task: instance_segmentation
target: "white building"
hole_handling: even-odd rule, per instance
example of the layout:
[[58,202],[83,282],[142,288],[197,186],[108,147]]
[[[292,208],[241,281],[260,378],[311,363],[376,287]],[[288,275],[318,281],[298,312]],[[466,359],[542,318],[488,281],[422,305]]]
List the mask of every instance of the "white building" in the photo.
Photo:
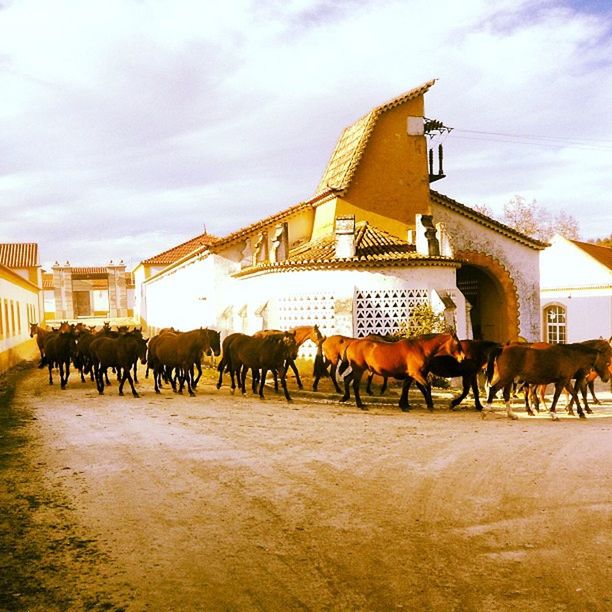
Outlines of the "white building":
[[612,248],[567,239],[556,234],[551,241],[551,246],[540,253],[542,324],[542,340],[550,342],[560,342],[567,343],[602,337],[606,339],[612,337]]
[[460,336],[506,341],[524,337],[532,341],[540,338],[539,251],[546,246],[450,198],[430,190],[430,183],[444,177],[440,162],[434,173],[432,150],[428,150],[432,123],[424,118],[424,94],[433,84],[433,80],[375,108],[344,130],[312,198],[225,236],[199,245],[188,252],[153,274],[135,274],[141,322],[154,330],[171,325],[183,329],[206,325],[227,332],[240,331],[251,333],[262,328],[287,328],[302,324],[318,324],[324,334],[339,333],[355,336],[396,331],[416,304],[428,303],[454,323]]

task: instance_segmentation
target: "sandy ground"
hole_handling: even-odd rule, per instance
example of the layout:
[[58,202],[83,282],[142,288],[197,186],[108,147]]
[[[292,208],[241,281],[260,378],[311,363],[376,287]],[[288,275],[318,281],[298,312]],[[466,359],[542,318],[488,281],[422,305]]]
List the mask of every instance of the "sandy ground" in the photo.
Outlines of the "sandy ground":
[[116,383],[100,398],[92,383],[81,384],[73,374],[66,392],[48,385],[45,372],[31,368],[11,375],[17,389],[11,402],[9,379],[0,406],[0,610],[483,610],[611,610],[612,500],[612,403],[611,394],[587,421],[564,417],[556,424],[544,416],[511,421],[498,414],[482,420],[469,401],[461,413],[446,410],[447,398],[438,396],[435,413],[427,413],[419,396],[414,395],[415,410],[405,415],[393,404],[375,404],[367,412],[322,399],[333,395],[305,393],[290,405],[270,391],[267,400],[230,395],[228,388],[214,389],[211,373],[194,399],[166,392],[156,397],[148,380],[141,381],[142,398],[118,397]]

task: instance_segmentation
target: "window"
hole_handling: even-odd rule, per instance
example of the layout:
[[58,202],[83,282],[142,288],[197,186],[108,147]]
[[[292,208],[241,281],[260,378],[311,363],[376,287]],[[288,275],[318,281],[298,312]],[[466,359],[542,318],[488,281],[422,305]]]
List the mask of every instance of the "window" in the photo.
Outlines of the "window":
[[4,321],[3,310],[3,302],[5,301],[0,299],[0,338],[4,338],[5,334],[4,329],[5,326],[3,322]]
[[545,330],[545,340],[550,343],[557,344],[561,344],[566,342],[566,311],[564,307],[559,305],[551,305],[544,308]]

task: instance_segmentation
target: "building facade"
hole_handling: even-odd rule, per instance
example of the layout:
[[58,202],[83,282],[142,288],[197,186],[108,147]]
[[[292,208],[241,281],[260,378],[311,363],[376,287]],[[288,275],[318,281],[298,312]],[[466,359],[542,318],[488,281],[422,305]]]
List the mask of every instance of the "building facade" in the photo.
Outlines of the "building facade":
[[41,322],[42,310],[42,293],[39,281],[41,272],[38,260],[38,246],[34,243],[1,243],[0,248],[0,374],[23,360],[35,358],[37,351],[35,342],[29,335],[29,322]]
[[557,343],[575,342],[602,337],[607,339],[612,337],[612,248],[567,239],[556,234],[551,241],[551,245],[540,254],[541,282],[541,294],[542,340]]
[[452,322],[461,336],[506,341],[523,337],[534,340],[540,337],[539,278],[539,251],[546,245],[523,235],[458,202],[431,190],[429,184],[444,177],[441,150],[436,173],[433,162],[432,135],[443,124],[424,118],[424,95],[432,85],[433,80],[375,108],[343,131],[312,198],[195,249],[135,285],[142,298],[141,318],[153,331],[171,325],[184,329],[207,324],[226,333],[318,323],[323,332],[360,336],[370,333],[394,333],[417,304],[428,304]]

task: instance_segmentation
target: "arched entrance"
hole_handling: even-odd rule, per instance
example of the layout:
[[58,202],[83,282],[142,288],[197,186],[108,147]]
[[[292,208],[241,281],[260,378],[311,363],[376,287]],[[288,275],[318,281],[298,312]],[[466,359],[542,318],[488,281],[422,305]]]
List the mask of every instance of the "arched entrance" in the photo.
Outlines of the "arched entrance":
[[464,252],[455,256],[465,262],[457,272],[457,286],[469,303],[470,309],[470,320],[474,338],[504,342],[517,339],[519,335],[518,302],[515,287],[506,269],[489,256],[474,252]]

